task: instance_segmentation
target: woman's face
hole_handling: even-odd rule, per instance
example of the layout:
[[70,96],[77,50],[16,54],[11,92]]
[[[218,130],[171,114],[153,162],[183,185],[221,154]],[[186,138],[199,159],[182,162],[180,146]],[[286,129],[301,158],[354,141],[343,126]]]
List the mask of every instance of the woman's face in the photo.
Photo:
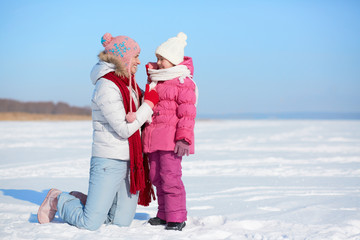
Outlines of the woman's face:
[[140,65],[139,54],[136,55],[132,57],[131,66],[130,68],[131,74],[135,74],[137,72],[137,68],[139,64]]
[[159,68],[159,69],[163,69],[170,68],[174,66],[176,66],[170,62],[166,59],[164,58],[160,55],[156,54],[157,60],[157,64]]

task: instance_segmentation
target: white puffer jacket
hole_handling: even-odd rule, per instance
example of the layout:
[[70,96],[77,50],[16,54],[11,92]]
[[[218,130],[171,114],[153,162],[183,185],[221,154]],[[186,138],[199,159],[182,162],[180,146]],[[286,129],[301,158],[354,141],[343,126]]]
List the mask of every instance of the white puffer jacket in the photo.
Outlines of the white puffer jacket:
[[[115,70],[115,64],[99,61],[93,68],[91,72],[91,79],[95,87],[92,98],[91,109],[92,107],[93,135],[92,156],[124,160],[130,160],[128,138],[139,129],[152,114],[153,112],[148,104],[144,103],[137,109],[136,116],[136,120],[129,124],[125,119],[126,114],[121,93],[116,84],[109,80],[102,78],[105,74]],[[133,90],[132,92],[132,96],[137,106],[137,99]]]

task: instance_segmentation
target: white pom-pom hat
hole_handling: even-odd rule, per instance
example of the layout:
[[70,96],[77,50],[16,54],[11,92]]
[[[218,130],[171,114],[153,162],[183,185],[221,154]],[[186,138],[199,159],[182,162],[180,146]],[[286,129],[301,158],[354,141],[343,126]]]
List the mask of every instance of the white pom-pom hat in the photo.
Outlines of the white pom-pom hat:
[[181,32],[179,33],[178,33],[176,37],[173,37],[169,39],[163,43],[156,49],[155,54],[157,54],[163,57],[172,63],[172,64],[177,65],[184,61],[184,49],[187,44],[186,39],[187,41],[187,36],[185,33]]

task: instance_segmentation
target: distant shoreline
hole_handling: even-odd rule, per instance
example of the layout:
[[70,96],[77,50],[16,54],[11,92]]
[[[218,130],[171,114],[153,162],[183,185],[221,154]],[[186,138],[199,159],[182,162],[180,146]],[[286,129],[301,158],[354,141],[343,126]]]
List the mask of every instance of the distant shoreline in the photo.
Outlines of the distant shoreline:
[[60,114],[37,114],[33,113],[13,112],[0,112],[0,121],[81,121],[92,120],[91,115],[80,115]]
[[[200,115],[196,117],[197,121],[227,120],[360,120],[360,114],[358,113],[339,114],[333,113],[301,114],[302,113],[292,114],[267,114],[235,114],[213,115]],[[35,113],[15,112],[0,112],[0,121],[88,121],[92,120],[91,115],[62,114],[39,114]]]

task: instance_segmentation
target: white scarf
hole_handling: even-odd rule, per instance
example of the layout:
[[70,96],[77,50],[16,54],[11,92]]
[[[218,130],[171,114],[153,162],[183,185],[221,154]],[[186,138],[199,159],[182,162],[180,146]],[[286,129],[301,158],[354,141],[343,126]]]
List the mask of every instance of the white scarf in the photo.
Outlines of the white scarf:
[[150,89],[154,88],[157,84],[158,81],[166,81],[171,80],[175,78],[179,78],[179,82],[182,84],[184,83],[184,79],[187,78],[191,79],[194,83],[195,85],[196,101],[195,106],[197,105],[198,99],[198,89],[196,83],[193,81],[191,73],[189,69],[184,65],[177,65],[175,66],[170,68],[162,69],[148,69],[148,72],[152,81],[150,85]]
[[149,72],[152,81],[154,82],[171,80],[175,78],[179,77],[179,81],[184,84],[184,79],[187,77],[192,78],[190,70],[184,65],[178,65],[173,67],[164,69],[148,69],[148,74]]

